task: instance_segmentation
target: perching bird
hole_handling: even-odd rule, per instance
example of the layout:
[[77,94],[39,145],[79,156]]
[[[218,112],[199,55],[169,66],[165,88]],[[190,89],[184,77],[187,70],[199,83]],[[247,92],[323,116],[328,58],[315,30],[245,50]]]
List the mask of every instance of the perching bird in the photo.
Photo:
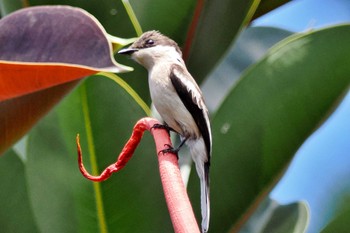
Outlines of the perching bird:
[[128,54],[133,59],[148,70],[148,75],[151,98],[155,107],[166,124],[172,130],[178,133],[182,140],[180,146],[173,151],[177,152],[184,143],[188,146],[191,152],[192,158],[195,163],[201,186],[202,232],[208,232],[210,212],[209,187],[209,173],[212,139],[208,111],[203,98],[202,93],[197,84],[187,69],[182,57],[182,53],[176,42],[156,31],[147,31],[128,48],[120,50],[118,54]]

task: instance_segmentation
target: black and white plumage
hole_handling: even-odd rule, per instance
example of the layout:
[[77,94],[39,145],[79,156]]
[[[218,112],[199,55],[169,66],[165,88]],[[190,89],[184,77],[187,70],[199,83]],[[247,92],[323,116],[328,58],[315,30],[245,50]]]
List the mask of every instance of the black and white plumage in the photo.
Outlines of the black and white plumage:
[[192,158],[195,163],[197,172],[199,176],[201,185],[202,232],[208,232],[210,212],[209,187],[209,172],[212,141],[208,111],[203,98],[202,93],[195,81],[188,71],[182,57],[182,53],[176,42],[156,31],[150,31],[145,33],[127,49],[123,49],[118,53],[123,54],[129,54],[136,61],[148,70],[150,94],[155,107],[166,124],[179,134],[191,151]]

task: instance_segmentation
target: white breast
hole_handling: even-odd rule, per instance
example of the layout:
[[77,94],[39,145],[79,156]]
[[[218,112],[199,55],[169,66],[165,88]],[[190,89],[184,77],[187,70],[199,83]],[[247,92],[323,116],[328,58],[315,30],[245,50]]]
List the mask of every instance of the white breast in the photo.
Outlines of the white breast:
[[149,72],[149,84],[151,97],[154,105],[160,115],[167,124],[176,131],[185,137],[196,138],[200,135],[196,124],[193,119],[192,115],[190,113],[186,108],[177,94],[168,75],[170,71],[165,69],[171,66],[164,65],[166,66],[154,66]]

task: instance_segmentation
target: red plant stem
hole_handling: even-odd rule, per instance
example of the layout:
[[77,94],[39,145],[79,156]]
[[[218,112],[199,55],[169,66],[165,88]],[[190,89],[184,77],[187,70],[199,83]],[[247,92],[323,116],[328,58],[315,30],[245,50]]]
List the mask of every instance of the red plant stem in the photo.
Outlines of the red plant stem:
[[[193,210],[184,185],[180,172],[178,164],[178,158],[176,154],[172,153],[162,154],[164,153],[158,153],[165,149],[164,146],[165,144],[171,145],[171,141],[168,133],[166,130],[152,129],[151,132],[155,140],[158,157],[159,167],[161,180],[166,201],[174,229],[175,233],[195,233],[200,232],[194,215]],[[154,119],[148,118],[148,131],[155,124],[159,124],[159,122]]]
[[154,124],[160,124],[160,122],[155,119],[146,117],[138,121],[134,127],[133,133],[120,154],[116,163],[110,165],[98,176],[93,176],[88,173],[83,165],[81,148],[79,141],[79,135],[77,135],[76,142],[77,144],[79,168],[83,176],[93,181],[103,181],[109,178],[111,174],[120,170],[125,166],[132,156],[142,137],[145,130],[150,131],[154,138],[158,157],[160,175],[165,197],[168,208],[175,233],[200,233],[199,229],[182,179],[180,173],[178,163],[177,155],[173,153],[162,154],[162,150],[167,149],[166,144],[171,145],[171,141],[168,133],[165,129],[157,128],[152,128]]
[[78,154],[78,158],[79,168],[82,174],[88,179],[99,182],[103,181],[109,178],[112,174],[113,173],[118,171],[122,169],[130,159],[132,156],[141,139],[143,135],[143,132],[147,129],[147,125],[143,124],[142,120],[140,120],[134,127],[133,133],[132,134],[129,140],[124,147],[118,158],[117,162],[109,166],[98,176],[94,176],[89,174],[85,168],[83,164],[82,158],[82,154],[79,139],[79,135],[77,135],[76,139]]

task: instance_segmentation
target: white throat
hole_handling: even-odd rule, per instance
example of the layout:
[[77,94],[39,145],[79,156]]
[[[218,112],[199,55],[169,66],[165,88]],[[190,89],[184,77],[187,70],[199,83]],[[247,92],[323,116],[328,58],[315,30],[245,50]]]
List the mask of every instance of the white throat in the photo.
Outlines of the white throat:
[[158,46],[147,48],[141,49],[137,52],[133,53],[132,58],[147,69],[148,71],[152,69],[155,64],[160,65],[170,63],[179,63],[184,64],[182,57],[182,56],[174,47],[170,46],[156,45]]

